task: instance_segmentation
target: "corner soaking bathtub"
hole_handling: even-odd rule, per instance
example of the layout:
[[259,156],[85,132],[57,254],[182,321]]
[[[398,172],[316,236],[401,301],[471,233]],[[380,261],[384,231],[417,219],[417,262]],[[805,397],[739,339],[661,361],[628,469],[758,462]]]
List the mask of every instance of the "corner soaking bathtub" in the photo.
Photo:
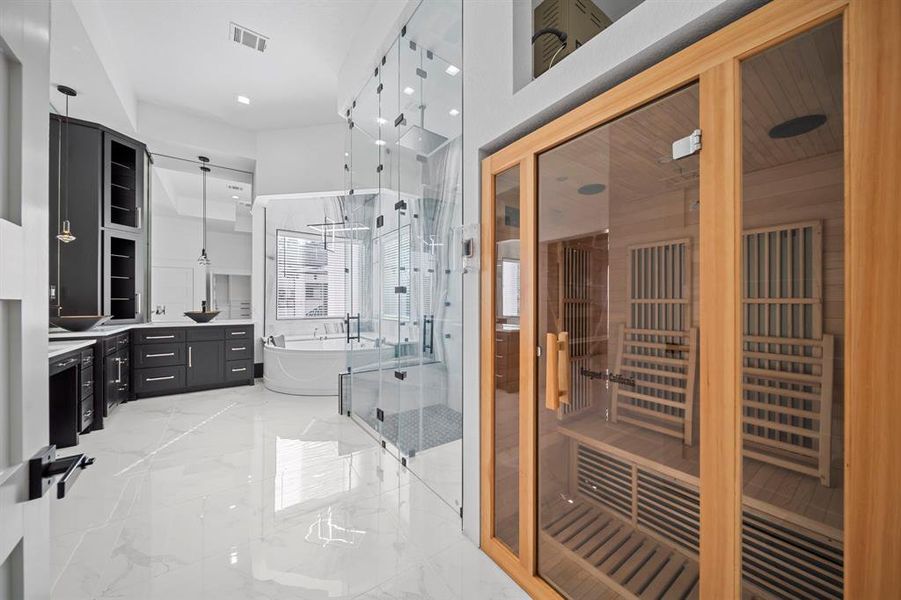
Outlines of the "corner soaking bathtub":
[[[347,344],[343,336],[333,339],[287,338],[284,348],[273,346],[264,340],[263,354],[264,372],[264,384],[268,389],[285,394],[311,396],[338,395],[338,375],[347,369],[349,357]],[[378,364],[380,354],[384,360],[394,357],[394,348],[389,345],[379,348],[373,340],[364,339],[355,345],[353,352],[353,365]]]

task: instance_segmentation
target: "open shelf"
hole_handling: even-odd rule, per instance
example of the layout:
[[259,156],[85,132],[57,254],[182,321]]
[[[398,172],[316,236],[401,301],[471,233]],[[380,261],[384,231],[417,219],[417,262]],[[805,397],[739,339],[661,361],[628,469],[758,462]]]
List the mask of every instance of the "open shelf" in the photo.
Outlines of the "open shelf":
[[136,148],[112,138],[109,142],[108,171],[107,207],[108,213],[107,217],[109,225],[116,225],[131,228],[141,228],[139,210],[141,204],[140,195],[138,189],[140,183],[137,176],[139,163],[141,159],[140,151]]
[[123,237],[109,236],[109,270],[107,283],[110,297],[110,312],[114,319],[133,319],[136,312],[136,290],[135,286],[136,268],[135,254],[137,249],[135,240]]

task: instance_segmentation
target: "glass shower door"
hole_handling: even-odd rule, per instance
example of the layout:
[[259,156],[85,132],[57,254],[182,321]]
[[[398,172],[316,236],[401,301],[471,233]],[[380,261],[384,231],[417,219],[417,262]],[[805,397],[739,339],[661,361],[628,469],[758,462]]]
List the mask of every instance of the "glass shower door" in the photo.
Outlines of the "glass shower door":
[[[459,69],[439,54],[451,50],[440,42],[452,38],[459,21],[443,7],[424,4],[408,23],[398,49],[399,69],[397,87],[396,148],[401,209],[398,218],[404,312],[399,322],[403,378],[399,384],[401,453],[412,472],[456,510],[462,504],[462,433],[460,341],[461,301],[461,273],[455,261],[453,235],[462,222],[462,204],[459,197],[462,118],[460,112],[462,93]],[[438,24],[447,30],[438,36]]]
[[348,348],[348,378],[351,416],[376,438],[381,439],[381,423],[378,419],[379,400],[381,388],[382,351],[380,345],[380,298],[371,291],[380,284],[378,245],[374,235],[379,198],[379,174],[377,168],[381,158],[378,85],[380,80],[375,76],[366,83],[350,112],[349,130],[350,148],[345,157],[349,178],[345,213],[348,219],[349,235],[351,247],[348,276],[357,282],[351,286],[353,299],[347,308],[345,325]]

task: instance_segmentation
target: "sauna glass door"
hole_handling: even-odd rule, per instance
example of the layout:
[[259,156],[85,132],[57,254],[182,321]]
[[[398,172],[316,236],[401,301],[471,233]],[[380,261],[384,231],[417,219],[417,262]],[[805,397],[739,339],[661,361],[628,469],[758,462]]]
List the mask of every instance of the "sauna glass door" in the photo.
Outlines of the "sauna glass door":
[[699,129],[699,88],[695,83],[538,156],[536,309],[533,321],[541,351],[537,371],[537,572],[566,598],[644,597],[687,598],[698,594],[699,494],[698,330],[699,326],[699,155],[690,151],[674,159],[674,143]]

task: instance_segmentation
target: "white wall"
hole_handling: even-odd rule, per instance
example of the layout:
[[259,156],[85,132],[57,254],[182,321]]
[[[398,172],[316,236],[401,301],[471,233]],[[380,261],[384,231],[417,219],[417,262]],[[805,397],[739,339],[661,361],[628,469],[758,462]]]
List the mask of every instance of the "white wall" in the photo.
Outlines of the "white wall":
[[288,129],[261,131],[257,136],[257,165],[254,182],[255,195],[287,194],[337,190],[344,188],[343,166],[344,162],[345,124],[338,122],[334,124]]
[[[151,268],[162,267],[178,267],[191,269],[194,274],[193,292],[195,308],[199,310],[202,301],[205,297],[205,269],[197,263],[202,239],[202,220],[183,217],[170,217],[154,216],[151,229]],[[223,273],[251,275],[252,235],[243,233],[228,233],[208,231],[207,253],[212,262],[212,273]],[[151,297],[151,311],[157,303]]]

